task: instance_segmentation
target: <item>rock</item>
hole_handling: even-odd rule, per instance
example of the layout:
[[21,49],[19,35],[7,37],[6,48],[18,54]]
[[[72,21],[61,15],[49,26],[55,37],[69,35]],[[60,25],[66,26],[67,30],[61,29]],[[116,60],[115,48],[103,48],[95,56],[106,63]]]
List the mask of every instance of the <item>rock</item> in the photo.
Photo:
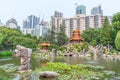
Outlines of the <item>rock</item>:
[[45,72],[40,72],[39,76],[40,75],[39,77],[47,78],[51,78],[58,77],[60,75],[58,73],[50,71],[43,71]]
[[92,55],[88,54],[85,54],[85,56],[90,57]]
[[32,72],[31,68],[30,70],[27,70],[17,71],[22,74],[23,73],[28,73]]
[[15,50],[13,50],[13,54],[14,52],[13,56],[18,57],[22,58],[21,59],[21,65],[19,69],[19,71],[25,70],[29,70],[30,69],[30,65],[32,53],[32,49],[24,47],[25,46],[17,45]]
[[104,74],[107,75],[114,76],[116,73],[117,72],[111,71],[104,71]]

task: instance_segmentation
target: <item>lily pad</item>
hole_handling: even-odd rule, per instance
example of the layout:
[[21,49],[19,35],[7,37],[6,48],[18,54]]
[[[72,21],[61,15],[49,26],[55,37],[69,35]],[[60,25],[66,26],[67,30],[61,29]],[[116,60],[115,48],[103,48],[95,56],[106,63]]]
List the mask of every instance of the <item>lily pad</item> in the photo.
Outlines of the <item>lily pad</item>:
[[1,69],[6,72],[14,72],[18,70],[19,66],[17,66],[13,64],[6,64],[1,66],[0,67]]

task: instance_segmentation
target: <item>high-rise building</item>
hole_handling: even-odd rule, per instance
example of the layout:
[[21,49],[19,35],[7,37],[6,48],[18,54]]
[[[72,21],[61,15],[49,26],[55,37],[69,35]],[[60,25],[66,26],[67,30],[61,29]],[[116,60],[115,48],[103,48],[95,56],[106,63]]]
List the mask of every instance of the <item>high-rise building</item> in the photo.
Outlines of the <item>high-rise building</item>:
[[101,5],[96,6],[98,7],[93,7],[91,11],[91,15],[95,15],[98,14],[103,15],[103,10],[101,9]]
[[35,28],[35,36],[40,37],[38,36],[43,36],[47,33],[50,28],[50,26],[49,22],[45,22],[42,20],[39,25],[38,24]]
[[99,28],[103,25],[105,17],[108,17],[108,19],[111,25],[111,23],[112,17],[110,16],[96,15],[89,15],[79,14],[75,16],[70,18],[65,18],[61,17],[63,18],[57,17],[59,18],[55,17],[53,18],[55,19],[51,19],[54,21],[51,21],[55,23],[51,25],[56,27],[55,28],[54,27],[55,31],[59,31],[59,27],[62,25],[65,26],[65,34],[70,38],[72,35],[73,30],[76,28],[78,28],[81,32],[85,30],[85,29],[92,28]]
[[24,20],[23,23],[23,28],[22,32],[25,34],[29,33],[30,34],[35,36],[35,29],[38,24],[39,26],[40,20],[41,19],[33,15],[31,15],[27,17],[28,18]]
[[78,5],[76,8],[76,15],[81,14],[87,15],[86,14],[86,7],[83,5]]
[[1,22],[1,21],[0,19],[0,27],[3,26],[5,25]]
[[9,19],[6,23],[6,26],[9,28],[17,29],[18,28],[17,21],[14,19],[13,18]]
[[55,10],[54,17],[63,17],[63,13],[56,11]]
[[90,28],[100,28],[103,24],[104,20],[106,16],[98,15],[89,15],[91,16],[86,16],[86,21],[85,19],[86,24],[85,29]]
[[62,23],[63,13],[56,11],[55,10],[54,16],[51,16],[51,22],[52,28],[55,32],[59,32],[60,30],[60,28]]
[[30,17],[29,15],[27,19],[23,21],[23,28],[35,28],[37,24],[38,25],[40,21],[40,18],[37,17],[33,15],[30,15]]
[[42,36],[43,36],[47,33],[48,29],[49,27],[50,29],[50,25],[48,25],[46,21],[45,23],[43,18],[41,21],[40,19],[32,15],[28,17],[29,18],[25,20],[23,24],[23,31],[22,29],[23,34],[30,34],[37,37]]

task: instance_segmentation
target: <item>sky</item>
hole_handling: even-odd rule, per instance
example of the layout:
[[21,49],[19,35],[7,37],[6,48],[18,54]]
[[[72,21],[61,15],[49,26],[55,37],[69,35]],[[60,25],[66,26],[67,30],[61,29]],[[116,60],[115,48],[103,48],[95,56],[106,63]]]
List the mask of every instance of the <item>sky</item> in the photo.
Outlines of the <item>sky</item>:
[[50,18],[54,13],[55,10],[62,12],[64,17],[73,17],[75,14],[75,7],[76,7],[75,3],[77,3],[79,5],[84,5],[86,6],[86,10],[88,15],[90,14],[90,10],[94,7],[100,4],[101,4],[103,10],[103,14],[106,15],[111,16],[115,13],[120,11],[120,0],[0,0],[0,20],[5,24],[7,20],[10,20],[8,19],[13,18],[17,20],[18,24],[18,25],[22,26],[23,20],[24,20],[30,15],[34,15],[38,17],[41,17],[42,20],[44,17],[44,20],[50,20]]

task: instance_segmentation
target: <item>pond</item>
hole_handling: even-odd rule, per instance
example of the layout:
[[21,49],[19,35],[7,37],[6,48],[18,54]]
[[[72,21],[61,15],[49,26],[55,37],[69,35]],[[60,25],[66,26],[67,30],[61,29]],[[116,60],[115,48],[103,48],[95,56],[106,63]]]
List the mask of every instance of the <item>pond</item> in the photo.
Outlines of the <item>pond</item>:
[[[67,57],[56,57],[54,60],[54,62],[64,62],[70,64],[89,64],[93,65],[104,66],[106,70],[115,71],[116,72],[120,72],[120,60],[118,59],[114,60],[101,58],[100,57],[95,59],[88,57],[71,57],[65,56]],[[1,58],[0,59],[0,65],[8,64],[12,64],[10,63],[20,66],[20,59],[19,58],[11,57],[3,57]],[[39,68],[41,63],[44,63],[50,60],[46,59],[36,58],[38,59],[33,58],[32,61],[32,65],[31,66],[34,71],[35,69]],[[7,75],[6,76],[7,78]]]
[[113,60],[106,58],[108,59],[100,58],[100,57],[95,59],[88,57],[64,57],[61,59],[60,58],[56,59],[56,61],[60,61],[61,60],[61,62],[65,62],[71,64],[89,64],[93,65],[104,66],[106,70],[112,70],[110,71],[120,72],[120,60],[119,59]]

